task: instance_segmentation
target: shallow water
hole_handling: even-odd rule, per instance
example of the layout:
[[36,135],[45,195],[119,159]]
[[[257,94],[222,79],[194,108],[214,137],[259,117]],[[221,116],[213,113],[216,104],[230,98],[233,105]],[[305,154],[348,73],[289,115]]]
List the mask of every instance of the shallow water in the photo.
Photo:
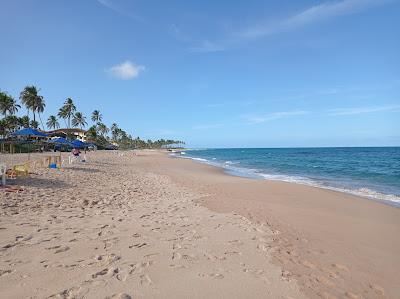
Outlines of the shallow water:
[[201,162],[224,168],[227,172],[234,175],[291,182],[303,184],[346,192],[400,206],[400,147],[364,147],[362,148],[264,148],[210,149],[190,150],[180,157],[189,158]]

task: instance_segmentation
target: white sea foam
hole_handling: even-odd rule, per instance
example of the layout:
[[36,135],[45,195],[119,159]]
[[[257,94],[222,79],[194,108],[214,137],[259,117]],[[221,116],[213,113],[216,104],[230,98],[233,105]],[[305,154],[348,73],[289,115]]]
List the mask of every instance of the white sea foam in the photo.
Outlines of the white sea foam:
[[391,194],[386,194],[382,193],[366,188],[352,189],[343,187],[343,188],[328,186],[313,180],[302,177],[291,176],[281,175],[275,175],[260,173],[261,176],[267,180],[274,180],[287,182],[300,184],[330,190],[347,193],[354,195],[371,199],[376,200],[382,201],[395,204],[396,206],[400,206],[400,196],[395,195]]
[[234,165],[241,163],[238,162],[227,161],[223,163],[214,161],[217,159],[212,158],[213,162],[206,159],[187,156],[181,156],[170,154],[177,157],[189,159],[225,169],[229,173],[233,175],[257,178],[262,178],[268,180],[273,180],[299,184],[346,193],[362,197],[384,202],[400,207],[400,196],[382,193],[366,188],[353,189],[328,186],[322,183],[305,177],[262,173],[255,169],[240,167]]

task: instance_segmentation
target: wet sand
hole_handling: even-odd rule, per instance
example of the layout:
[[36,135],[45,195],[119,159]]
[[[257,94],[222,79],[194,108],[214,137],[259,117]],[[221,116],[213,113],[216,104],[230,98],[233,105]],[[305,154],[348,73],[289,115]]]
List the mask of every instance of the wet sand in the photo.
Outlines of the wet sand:
[[276,233],[273,244],[267,249],[272,252],[277,264],[283,267],[289,277],[294,278],[298,281],[303,292],[309,297],[338,298],[400,298],[400,209],[366,199],[338,192],[285,182],[258,180],[229,176],[220,169],[185,159],[160,159],[164,162],[158,162],[159,173],[169,173],[175,181],[187,186],[195,187],[198,192],[208,194],[198,202],[215,211],[239,213],[255,223],[265,223]]

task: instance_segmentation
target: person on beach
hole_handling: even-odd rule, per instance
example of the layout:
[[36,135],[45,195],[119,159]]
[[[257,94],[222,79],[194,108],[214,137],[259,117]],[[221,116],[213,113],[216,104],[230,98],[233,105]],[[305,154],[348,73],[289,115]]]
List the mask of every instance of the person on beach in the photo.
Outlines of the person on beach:
[[75,157],[79,157],[80,153],[80,150],[78,148],[74,148],[72,151],[72,153]]

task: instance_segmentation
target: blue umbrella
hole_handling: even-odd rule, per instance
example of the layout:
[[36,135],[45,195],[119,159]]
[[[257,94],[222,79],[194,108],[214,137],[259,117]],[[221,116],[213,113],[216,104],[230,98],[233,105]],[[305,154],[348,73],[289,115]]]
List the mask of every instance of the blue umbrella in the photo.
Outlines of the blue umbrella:
[[48,135],[35,129],[31,128],[25,128],[21,130],[19,130],[11,134],[13,136],[19,136],[36,137],[47,137]]
[[78,148],[83,148],[88,145],[85,144],[87,143],[82,142],[82,141],[75,139],[77,140],[72,141],[71,144],[73,147]]
[[[11,134],[11,136],[25,136],[29,138],[30,137],[47,137],[48,135],[35,129],[31,128],[25,128],[21,130],[19,130]],[[30,160],[30,146],[28,146],[28,160]]]
[[65,145],[70,145],[71,147],[71,142],[66,139],[62,137],[58,137],[60,138],[53,139],[48,142],[58,144]]

